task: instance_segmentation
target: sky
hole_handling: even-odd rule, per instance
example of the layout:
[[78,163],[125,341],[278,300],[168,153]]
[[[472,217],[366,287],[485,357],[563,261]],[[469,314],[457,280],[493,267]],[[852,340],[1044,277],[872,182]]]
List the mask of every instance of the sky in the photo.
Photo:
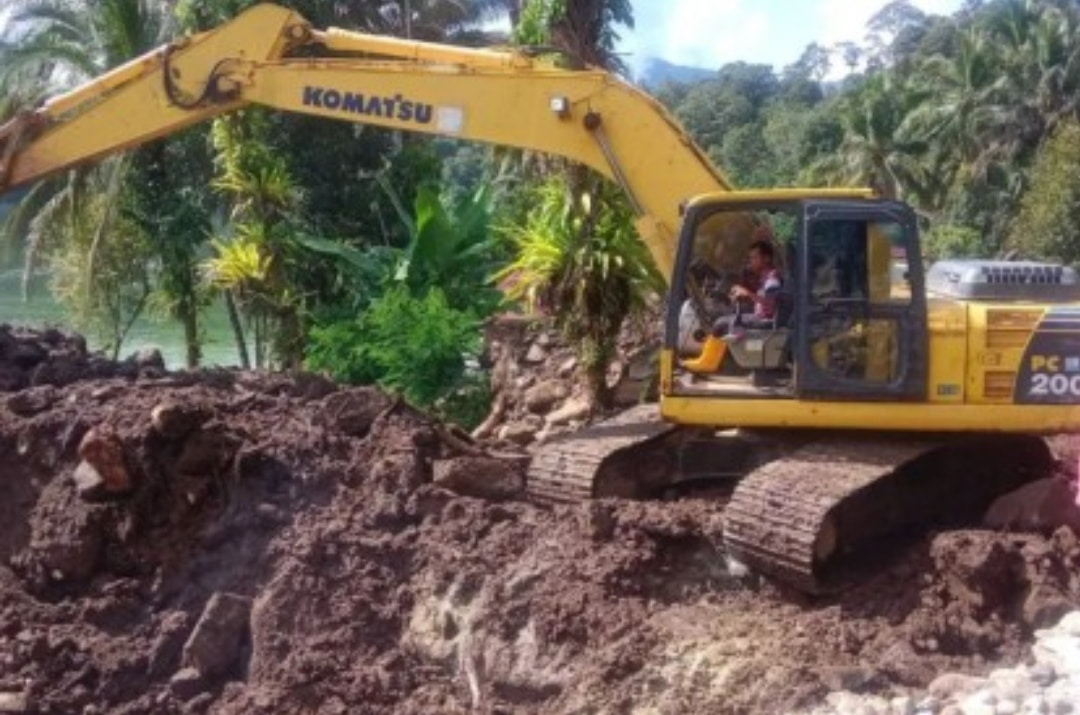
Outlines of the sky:
[[[646,57],[657,57],[674,63],[713,69],[732,61],[771,64],[779,70],[797,60],[807,45],[815,41],[826,47],[842,41],[862,42],[867,22],[888,0],[632,0],[635,23],[635,30],[622,29],[620,49],[630,66],[635,67]],[[962,0],[912,0],[912,4],[925,12],[933,14],[951,14],[961,7]],[[834,75],[843,69],[834,68]]]

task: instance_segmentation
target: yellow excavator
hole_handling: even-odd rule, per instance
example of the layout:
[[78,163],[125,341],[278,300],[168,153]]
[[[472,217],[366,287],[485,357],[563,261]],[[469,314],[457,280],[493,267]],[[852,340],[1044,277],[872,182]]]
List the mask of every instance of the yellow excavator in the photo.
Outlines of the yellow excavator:
[[[1052,461],[1044,435],[1075,432],[1080,423],[1080,282],[1071,267],[1033,262],[944,261],[925,267],[913,209],[862,188],[737,191],[661,105],[634,87],[601,70],[565,70],[522,50],[471,49],[315,27],[293,12],[274,5],[257,5],[217,28],[158,48],[0,126],[0,193],[253,104],[309,115],[556,154],[589,166],[620,185],[637,213],[637,230],[670,283],[659,369],[659,405],[643,405],[540,447],[529,468],[528,491],[537,501],[564,502],[607,497],[654,498],[718,478],[734,485],[724,506],[726,547],[733,557],[761,573],[811,593],[842,585],[850,568],[908,529],[979,512],[996,496],[1046,472]],[[767,312],[755,311],[733,292],[750,249],[768,245],[777,273]]]

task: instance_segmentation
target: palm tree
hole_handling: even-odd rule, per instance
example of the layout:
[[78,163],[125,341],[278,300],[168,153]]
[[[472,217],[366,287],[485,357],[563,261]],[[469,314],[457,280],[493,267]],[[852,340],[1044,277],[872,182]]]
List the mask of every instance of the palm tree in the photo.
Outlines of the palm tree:
[[870,76],[860,90],[847,100],[840,112],[846,134],[837,153],[819,162],[808,170],[812,178],[833,183],[878,186],[884,196],[898,199],[923,191],[926,181],[924,168],[921,163],[929,148],[929,143],[911,129],[913,112],[929,97],[929,91],[892,72],[880,72]]
[[[164,5],[147,0],[30,0],[15,10],[0,41],[0,86],[19,101],[4,108],[7,113],[31,106],[47,92],[59,91],[90,79],[160,44],[172,28]],[[102,240],[118,213],[112,208],[123,186],[127,160],[121,155],[101,164],[98,169],[74,169],[64,177],[43,181],[31,188],[4,226],[6,241],[26,239],[24,287],[47,235],[70,236],[72,231],[93,231],[83,277],[86,291],[92,291],[94,263]],[[95,186],[112,194],[95,226],[79,220],[79,208],[85,203],[82,192]],[[108,178],[99,182],[87,182],[87,172],[101,172]],[[49,231],[48,225],[64,221],[67,231]]]
[[982,141],[990,116],[990,106],[1002,83],[997,64],[997,59],[991,49],[991,39],[975,28],[969,28],[957,36],[955,56],[932,55],[924,60],[917,75],[934,94],[911,114],[911,128],[941,146],[950,147],[960,162],[970,162],[976,159],[982,148]]

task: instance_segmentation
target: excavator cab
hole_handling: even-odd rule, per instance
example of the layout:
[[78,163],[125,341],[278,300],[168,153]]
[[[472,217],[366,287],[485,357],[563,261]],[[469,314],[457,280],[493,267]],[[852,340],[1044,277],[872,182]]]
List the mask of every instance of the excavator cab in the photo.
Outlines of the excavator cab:
[[[673,278],[667,347],[677,356],[669,383],[673,394],[743,396],[847,401],[920,399],[926,396],[927,353],[926,308],[917,228],[912,210],[902,203],[870,198],[818,198],[812,194],[780,196],[734,192],[700,200],[687,209]],[[736,255],[745,255],[753,240],[765,233],[774,242],[781,287],[770,299],[775,308],[768,318],[749,316],[746,307],[734,302],[725,307],[732,314],[719,320],[727,327],[719,357],[704,354],[712,345],[687,346],[687,330],[678,331],[679,313],[699,319],[698,336],[709,333],[718,316],[697,304],[691,312],[681,306],[695,304],[701,294],[689,265],[699,264],[703,255],[722,256],[733,263],[717,268],[731,272]]]

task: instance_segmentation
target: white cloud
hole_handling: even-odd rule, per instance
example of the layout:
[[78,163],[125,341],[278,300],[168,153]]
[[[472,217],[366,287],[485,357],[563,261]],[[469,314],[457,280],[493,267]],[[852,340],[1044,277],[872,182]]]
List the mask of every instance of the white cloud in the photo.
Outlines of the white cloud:
[[648,56],[658,56],[673,63],[710,68],[717,68],[727,62],[743,59],[753,55],[755,46],[766,39],[770,23],[766,13],[750,8],[752,0],[669,0],[669,3],[639,2],[635,4],[635,29],[624,33],[621,51],[629,54],[628,63],[635,67]]
[[[867,23],[889,0],[721,0],[633,0],[635,30],[625,31],[620,47],[630,65],[636,67],[647,57],[659,57],[671,62],[713,69],[731,61],[764,62],[780,68],[796,60],[808,44],[815,42],[827,46],[846,41],[862,43],[865,38]],[[949,14],[959,7],[961,0],[911,0],[915,6],[928,13]]]
[[[820,4],[819,8],[821,33],[814,40],[827,47],[843,42],[864,43],[867,35],[867,25],[873,16],[887,4],[886,0],[819,0]],[[912,5],[928,14],[949,14],[955,11],[960,4],[959,0],[911,0]],[[840,58],[836,57],[829,78],[834,80],[844,75],[847,70]]]

